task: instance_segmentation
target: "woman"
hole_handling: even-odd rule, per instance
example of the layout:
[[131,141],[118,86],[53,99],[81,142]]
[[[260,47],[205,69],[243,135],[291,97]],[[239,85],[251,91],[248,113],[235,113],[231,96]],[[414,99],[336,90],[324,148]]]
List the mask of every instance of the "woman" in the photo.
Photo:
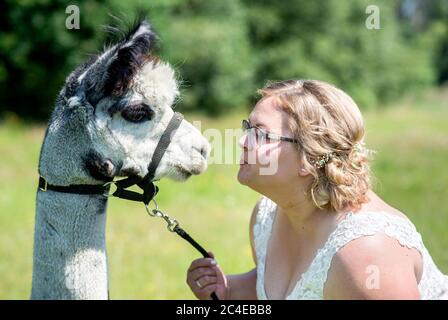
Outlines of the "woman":
[[403,213],[384,202],[372,191],[369,174],[368,151],[363,147],[364,131],[363,119],[357,105],[346,93],[327,83],[311,80],[288,80],[269,85],[261,90],[262,97],[243,126],[247,133],[239,141],[243,150],[238,181],[264,195],[254,208],[250,223],[250,238],[256,268],[244,274],[226,276],[213,259],[199,259],[192,262],[187,275],[187,283],[198,299],[208,299],[213,291],[222,299],[439,299],[448,297],[448,278],[437,269],[426,249],[419,234]]

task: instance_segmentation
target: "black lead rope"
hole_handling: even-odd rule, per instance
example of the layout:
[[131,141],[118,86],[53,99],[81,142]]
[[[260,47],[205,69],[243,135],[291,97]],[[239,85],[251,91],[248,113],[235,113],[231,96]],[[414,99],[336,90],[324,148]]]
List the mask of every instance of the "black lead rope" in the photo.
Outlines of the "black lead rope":
[[[39,190],[45,192],[48,190],[65,193],[95,195],[102,195],[108,197],[116,197],[132,201],[143,202],[147,211],[150,216],[162,217],[168,224],[168,229],[177,234],[189,243],[202,254],[204,258],[211,258],[207,251],[198,243],[184,230],[179,225],[176,219],[170,217],[158,209],[157,204],[154,198],[158,192],[158,188],[153,182],[156,170],[174,134],[180,125],[183,119],[182,115],[178,113],[174,113],[167,127],[161,137],[153,155],[151,162],[148,167],[148,172],[144,178],[133,176],[117,181],[109,181],[102,185],[80,185],[58,186],[49,184],[43,177],[39,176]],[[135,184],[143,190],[142,194],[127,189]],[[152,200],[157,207],[151,211],[147,207]],[[210,295],[213,300],[219,300],[215,292]],[[110,190],[112,186],[117,190]]]
[[[149,215],[153,217],[158,217],[162,218],[166,221],[168,230],[177,234],[193,246],[197,250],[202,254],[204,258],[212,258],[204,248],[197,242],[183,229],[179,226],[179,222],[175,219],[166,214],[158,209],[157,203],[154,197],[152,201],[155,203],[156,208],[151,211],[149,210],[146,204],[145,207]],[[219,300],[219,299],[214,291],[211,295],[213,300]]]
[[[173,231],[177,233],[177,234],[188,242],[202,254],[204,258],[211,258],[211,257],[205,249],[198,243],[184,230],[178,226],[176,226]],[[219,299],[215,292],[211,293],[212,300],[219,300]]]

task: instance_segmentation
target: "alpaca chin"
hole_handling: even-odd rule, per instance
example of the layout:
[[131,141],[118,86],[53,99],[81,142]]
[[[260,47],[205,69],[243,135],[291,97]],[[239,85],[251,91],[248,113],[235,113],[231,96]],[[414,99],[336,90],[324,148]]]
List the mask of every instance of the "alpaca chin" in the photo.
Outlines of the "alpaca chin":
[[176,165],[168,170],[168,172],[163,175],[175,181],[182,182],[187,180],[193,175],[198,175],[202,173],[206,170],[207,166],[206,161],[205,164],[199,166],[195,166],[190,169],[187,169],[182,166],[178,165]]
[[188,180],[192,175],[192,173],[182,170],[176,170],[176,174],[172,177],[173,180],[181,182]]

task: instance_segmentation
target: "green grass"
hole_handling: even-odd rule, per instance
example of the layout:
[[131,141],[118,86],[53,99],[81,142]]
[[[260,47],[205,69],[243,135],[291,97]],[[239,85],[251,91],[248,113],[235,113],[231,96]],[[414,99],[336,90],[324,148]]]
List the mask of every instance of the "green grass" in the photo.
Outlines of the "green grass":
[[[434,109],[424,104],[429,100],[420,101],[410,107],[399,105],[395,108],[366,112],[367,146],[377,151],[373,167],[376,178],[375,191],[389,203],[405,212],[416,225],[436,263],[444,273],[448,273],[448,209],[448,171],[445,166],[448,155],[448,106],[445,99],[438,99]],[[112,299],[189,299],[193,297],[185,283],[185,272],[191,261],[199,256],[197,252],[180,238],[166,230],[163,220],[148,217],[142,205],[118,199],[110,199],[108,206],[107,238],[110,273],[110,291]],[[253,267],[248,236],[248,223],[251,210],[258,197],[256,193],[238,184],[236,177],[238,166],[213,164],[203,175],[190,179],[185,185],[165,180],[159,184],[162,190],[158,198],[160,207],[180,221],[182,226],[207,249],[213,251],[226,273],[237,273],[246,271]],[[0,128],[0,299],[27,299],[30,293],[34,223],[34,213],[38,155],[44,132],[43,126],[6,122]],[[189,120],[202,120],[202,130],[209,128],[225,129],[239,127],[240,120],[246,114],[235,114],[217,120],[195,115],[186,115]]]

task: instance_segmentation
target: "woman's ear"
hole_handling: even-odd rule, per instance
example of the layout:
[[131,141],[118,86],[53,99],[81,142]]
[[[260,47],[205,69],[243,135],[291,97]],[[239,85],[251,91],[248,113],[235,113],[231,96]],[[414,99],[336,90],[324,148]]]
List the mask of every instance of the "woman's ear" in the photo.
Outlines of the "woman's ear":
[[299,168],[299,175],[302,176],[307,176],[309,174],[308,170],[306,170],[305,166],[301,165]]
[[299,176],[303,176],[302,177],[306,176],[310,174],[309,170],[307,168],[307,160],[305,155],[303,153],[300,157],[299,170]]

